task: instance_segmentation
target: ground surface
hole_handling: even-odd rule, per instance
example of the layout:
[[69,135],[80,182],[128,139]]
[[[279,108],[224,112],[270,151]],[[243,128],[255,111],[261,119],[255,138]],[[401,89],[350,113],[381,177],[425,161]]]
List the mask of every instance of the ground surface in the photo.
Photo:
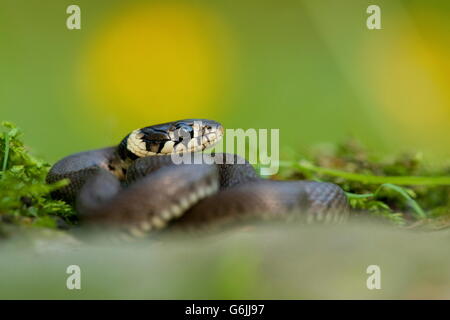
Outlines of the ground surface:
[[[65,236],[57,240],[52,236],[46,240],[42,235],[29,238],[18,237],[2,243],[0,247],[0,298],[39,298],[78,299],[82,298],[111,299],[251,299],[255,298],[274,299],[385,299],[450,298],[450,258],[448,251],[450,231],[422,232],[415,230],[402,230],[384,225],[360,222],[337,226],[310,226],[274,224],[233,230],[210,236],[183,235],[143,240],[133,243],[112,244],[106,240],[80,244]],[[79,265],[82,273],[81,290],[67,290],[66,285],[66,267],[73,264]],[[368,290],[366,286],[366,268],[370,265],[378,265],[381,269],[381,290]]]

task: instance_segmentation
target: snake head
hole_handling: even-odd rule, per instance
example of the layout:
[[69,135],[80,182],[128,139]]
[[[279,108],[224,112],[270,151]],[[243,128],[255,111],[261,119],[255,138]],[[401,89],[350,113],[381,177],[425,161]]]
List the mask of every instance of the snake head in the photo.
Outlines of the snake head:
[[213,120],[201,119],[185,119],[151,126],[135,130],[125,137],[120,144],[118,149],[121,159],[135,159],[148,156],[174,154],[172,153],[194,152],[201,151],[212,146],[222,138],[224,130],[221,124]]

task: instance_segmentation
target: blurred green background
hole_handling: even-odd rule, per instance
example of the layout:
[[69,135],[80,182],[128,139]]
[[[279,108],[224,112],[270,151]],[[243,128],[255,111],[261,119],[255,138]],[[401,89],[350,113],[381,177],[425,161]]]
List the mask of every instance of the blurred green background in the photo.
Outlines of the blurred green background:
[[[432,161],[446,161],[450,155],[450,25],[448,1],[380,0],[211,1],[25,0],[0,0],[0,120],[14,121],[25,131],[27,143],[37,155],[51,162],[73,152],[116,144],[129,131],[147,125],[189,117],[218,119],[228,128],[280,128],[281,151],[297,150],[304,153],[315,143],[338,142],[353,134],[372,150],[385,154],[407,150],[421,151]],[[65,244],[64,239],[37,240],[32,252],[25,236],[18,236],[25,250],[17,250],[17,244],[2,243],[0,265],[0,298],[402,298],[449,298],[448,232],[422,234],[363,225],[328,228],[301,225],[280,229],[276,225],[271,229],[247,229],[214,237],[176,241],[146,241],[133,245],[80,247]],[[70,264],[79,264],[83,271],[83,290],[78,293],[65,289],[65,268]],[[369,264],[379,264],[383,271],[383,291],[367,291],[365,270]],[[366,9],[371,3],[381,6],[382,30],[368,30]],[[73,3],[81,7],[81,30],[68,30],[66,8]]]
[[[353,134],[373,150],[384,152],[407,150],[424,151],[426,156],[439,161],[449,156],[450,128],[450,3],[446,1],[365,1],[361,0],[229,1],[100,1],[0,0],[0,119],[14,121],[25,130],[27,144],[39,155],[51,162],[73,152],[115,144],[130,130],[143,126],[188,117],[212,118],[220,121],[228,128],[280,128],[281,147],[304,151],[316,143],[340,141]],[[382,30],[368,30],[366,9],[371,3],[381,6]],[[81,30],[68,30],[66,8],[73,3],[81,7]]]

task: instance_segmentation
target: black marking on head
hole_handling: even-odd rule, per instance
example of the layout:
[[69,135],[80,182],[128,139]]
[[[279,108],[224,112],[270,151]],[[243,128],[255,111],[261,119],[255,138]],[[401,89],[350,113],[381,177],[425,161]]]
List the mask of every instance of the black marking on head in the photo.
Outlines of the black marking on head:
[[145,141],[153,141],[170,140],[167,129],[162,129],[150,127],[146,127],[139,130],[139,132],[143,134],[142,140]]
[[159,145],[157,152],[157,153],[161,153],[163,148],[164,148],[166,142],[160,142]]
[[118,151],[119,157],[123,160],[129,159],[134,160],[138,159],[139,157],[130,151],[127,147],[128,139],[130,135],[129,133],[120,143],[118,147]]
[[171,141],[169,140],[158,140],[148,141],[143,139],[145,143],[146,150],[150,152],[156,153],[160,153],[164,146],[167,141]]
[[142,139],[145,143],[146,150],[152,152],[156,153],[160,153],[164,146],[167,141],[171,141],[167,129],[163,129],[150,127],[147,127],[140,130],[143,135]]

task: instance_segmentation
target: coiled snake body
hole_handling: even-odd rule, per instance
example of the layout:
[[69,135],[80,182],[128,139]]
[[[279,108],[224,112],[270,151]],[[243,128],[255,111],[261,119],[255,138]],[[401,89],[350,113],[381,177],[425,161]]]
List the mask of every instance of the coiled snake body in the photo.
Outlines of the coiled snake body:
[[[224,128],[216,121],[201,119],[188,119],[148,127],[136,130],[127,135],[118,146],[73,154],[57,162],[51,169],[47,177],[49,183],[68,178],[71,184],[53,193],[54,197],[75,203],[81,219],[84,223],[107,225],[126,230],[134,235],[143,235],[153,230],[168,226],[195,227],[224,224],[250,218],[277,219],[295,218],[309,222],[317,221],[334,222],[342,221],[347,216],[348,208],[346,196],[339,186],[329,183],[306,181],[277,181],[260,178],[249,163],[237,155],[224,153],[210,154],[200,152],[222,139]],[[176,162],[182,156],[191,161]],[[202,162],[195,161],[201,155]]]

